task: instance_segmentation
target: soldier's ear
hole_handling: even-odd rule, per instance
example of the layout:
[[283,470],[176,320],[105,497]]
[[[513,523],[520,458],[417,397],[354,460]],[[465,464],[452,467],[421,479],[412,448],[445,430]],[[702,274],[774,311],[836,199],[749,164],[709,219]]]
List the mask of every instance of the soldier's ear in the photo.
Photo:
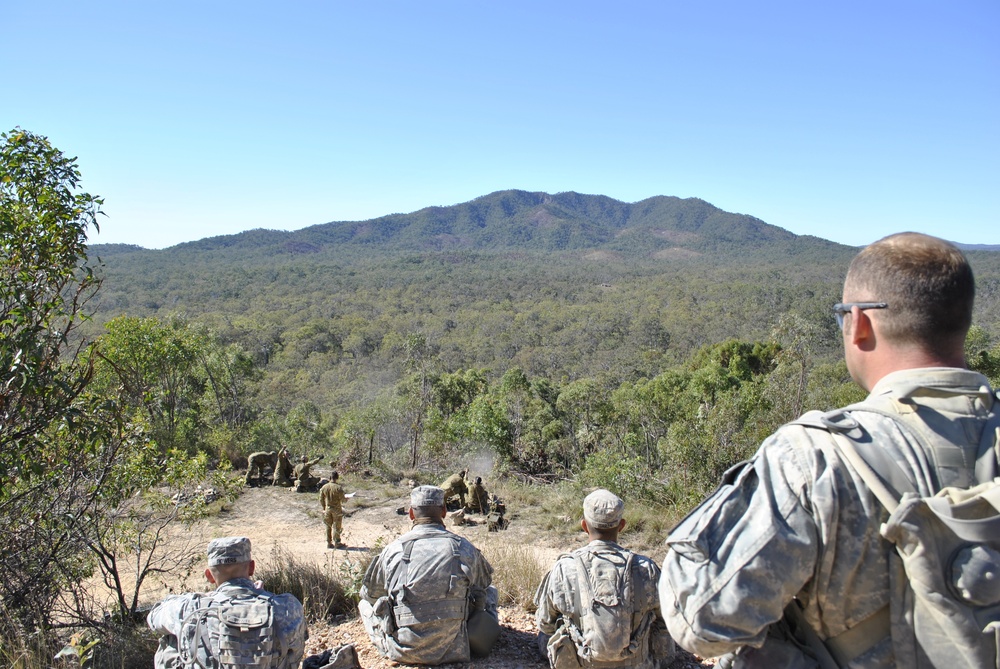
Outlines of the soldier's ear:
[[205,572],[205,576],[209,583],[215,584],[216,582],[215,578],[210,568],[206,568]]
[[626,521],[623,517],[619,522],[618,531],[620,532],[623,530],[626,525]]
[[254,560],[250,560],[248,568],[248,576],[250,576],[254,574],[255,568],[255,562]]
[[589,529],[585,519],[581,519],[581,528],[583,532],[589,534]]

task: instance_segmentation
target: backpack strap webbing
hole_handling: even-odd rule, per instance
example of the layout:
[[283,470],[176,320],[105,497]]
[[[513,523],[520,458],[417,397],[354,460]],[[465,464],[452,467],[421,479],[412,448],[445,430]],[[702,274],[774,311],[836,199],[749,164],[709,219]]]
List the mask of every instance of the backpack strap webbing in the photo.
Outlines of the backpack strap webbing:
[[[581,616],[589,614],[594,604],[593,594],[588,571],[581,554],[573,554],[579,572],[577,581],[579,585],[580,606],[579,611]],[[628,598],[630,610],[635,608],[632,599],[632,567],[634,554],[626,549],[622,549],[626,556],[624,579],[625,586],[624,591]]]
[[899,496],[893,492],[866,459],[858,453],[852,440],[841,432],[831,431],[837,449],[858,473],[871,491],[890,514],[899,506]]
[[[461,561],[461,553],[459,549],[462,540],[457,536],[449,534],[445,537],[420,536],[409,539],[403,543],[403,550],[401,558],[400,574],[396,582],[404,588],[399,592],[405,592],[405,588],[409,586],[409,568],[413,547],[416,542],[422,539],[437,538],[448,538],[451,542],[453,560]],[[405,602],[394,602],[392,604],[401,604]]]

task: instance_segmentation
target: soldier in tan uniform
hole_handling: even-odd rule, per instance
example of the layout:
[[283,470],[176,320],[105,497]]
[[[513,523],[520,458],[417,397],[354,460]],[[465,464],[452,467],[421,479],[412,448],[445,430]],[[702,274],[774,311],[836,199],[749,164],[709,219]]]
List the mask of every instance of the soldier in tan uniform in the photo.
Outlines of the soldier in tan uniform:
[[278,453],[277,461],[274,469],[273,486],[291,487],[293,484],[292,477],[294,473],[294,468],[290,460],[288,453],[287,448],[282,448]]
[[481,477],[477,477],[469,489],[469,501],[466,510],[470,512],[474,512],[482,514],[488,514],[490,510],[489,495],[483,484]]
[[466,480],[467,470],[464,470],[452,475],[442,483],[440,487],[444,492],[446,506],[450,499],[456,496],[459,498],[460,509],[465,507],[465,498],[469,491]]
[[341,542],[343,515],[343,506],[346,496],[342,486],[338,482],[340,473],[335,470],[331,474],[330,481],[323,486],[319,494],[321,507],[324,512],[324,521],[326,528],[326,534],[327,548],[346,548],[345,544]]
[[268,452],[254,452],[248,456],[248,467],[245,478],[246,485],[252,485],[254,481],[263,482],[266,470],[275,468],[278,454],[275,450]]
[[319,477],[312,476],[310,472],[311,467],[318,463],[323,459],[322,455],[318,456],[312,460],[308,460],[307,456],[303,455],[300,460],[300,463],[296,465],[294,471],[296,478],[296,491],[306,491],[313,490],[318,484],[320,480]]
[[883,408],[875,412],[849,408],[827,413],[811,412],[766,439],[753,459],[728,471],[719,489],[670,533],[659,591],[662,610],[670,632],[679,645],[704,657],[722,656],[720,667],[817,667],[811,651],[802,650],[803,631],[812,630],[842,666],[865,669],[911,666],[905,658],[897,658],[889,633],[890,573],[894,548],[879,535],[886,512],[855,469],[840,455],[830,425],[894,463],[913,489],[925,497],[946,486],[967,487],[978,479],[974,469],[984,432],[996,419],[996,398],[985,376],[964,369],[964,341],[972,319],[974,279],[966,259],[955,246],[925,234],[903,233],[877,241],[860,252],[850,265],[835,316],[841,329],[847,367],[853,379],[870,394],[863,404]]

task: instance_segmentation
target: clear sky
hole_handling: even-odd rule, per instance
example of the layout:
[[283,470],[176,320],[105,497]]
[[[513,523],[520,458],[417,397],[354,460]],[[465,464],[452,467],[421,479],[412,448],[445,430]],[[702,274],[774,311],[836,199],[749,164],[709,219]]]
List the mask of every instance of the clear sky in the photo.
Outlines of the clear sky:
[[18,126],[49,137],[55,146],[78,159],[86,191],[106,197],[98,243],[132,243],[152,248],[260,227],[291,230],[325,222],[363,219],[462,202],[503,189],[601,194],[632,203],[658,194],[700,198],[728,211],[749,214],[793,232],[859,246],[897,230],[919,230],[961,242],[1000,244],[1000,4],[997,0],[679,1],[449,0],[261,2],[254,0],[36,2],[1,1],[0,130]]

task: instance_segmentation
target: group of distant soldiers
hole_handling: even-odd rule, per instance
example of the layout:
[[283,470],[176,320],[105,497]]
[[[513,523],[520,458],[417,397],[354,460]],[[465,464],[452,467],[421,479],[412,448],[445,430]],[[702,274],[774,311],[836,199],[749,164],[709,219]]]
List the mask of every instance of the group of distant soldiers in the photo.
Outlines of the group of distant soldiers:
[[245,479],[247,485],[263,485],[267,484],[268,471],[272,472],[272,484],[276,486],[293,487],[299,492],[306,492],[315,491],[322,479],[311,474],[311,468],[322,460],[322,454],[311,460],[305,455],[300,457],[299,462],[293,465],[286,447],[278,451],[261,451],[250,454]]
[[[478,513],[486,516],[489,531],[506,530],[507,522],[505,515],[506,507],[502,500],[493,495],[489,494],[484,485],[482,477],[477,476],[471,484],[468,483],[468,468],[450,476],[439,486],[444,492],[446,507],[457,512],[463,519],[465,513]],[[454,498],[458,498],[458,506],[454,507]]]

